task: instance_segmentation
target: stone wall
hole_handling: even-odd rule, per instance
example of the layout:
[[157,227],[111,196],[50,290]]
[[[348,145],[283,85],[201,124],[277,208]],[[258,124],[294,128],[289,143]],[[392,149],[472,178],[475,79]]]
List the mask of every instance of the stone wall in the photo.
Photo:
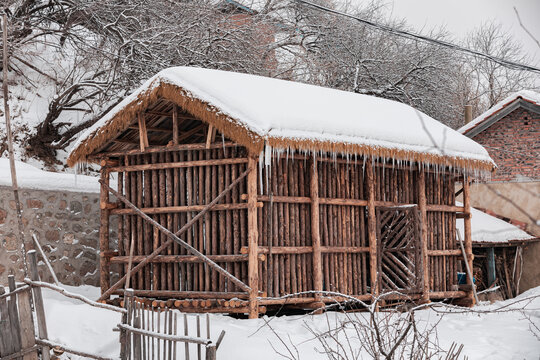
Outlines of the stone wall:
[[[60,282],[69,285],[99,285],[99,254],[98,250],[99,240],[99,194],[58,191],[21,189],[19,192],[23,209],[23,221],[28,242],[32,233],[36,234],[39,241],[51,262]],[[22,268],[18,238],[18,230],[14,197],[10,187],[0,187],[0,284],[7,284],[7,275],[14,273],[19,281],[22,277]],[[43,262],[40,262],[40,273],[44,281],[53,281]]]

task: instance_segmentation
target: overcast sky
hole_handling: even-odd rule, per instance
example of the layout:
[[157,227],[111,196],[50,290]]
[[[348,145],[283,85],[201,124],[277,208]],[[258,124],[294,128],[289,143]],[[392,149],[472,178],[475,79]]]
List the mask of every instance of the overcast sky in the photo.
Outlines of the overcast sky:
[[[529,31],[540,41],[540,0],[382,0],[387,6],[388,15],[399,18],[403,18],[418,31],[425,29],[436,28],[442,25],[451,33],[461,39],[467,32],[487,21],[494,20],[502,23],[515,37],[521,41],[526,51],[535,56],[535,63],[540,65],[540,48],[525,32],[520,26],[513,9],[515,5],[520,15],[522,21]],[[361,5],[371,0],[352,0]]]

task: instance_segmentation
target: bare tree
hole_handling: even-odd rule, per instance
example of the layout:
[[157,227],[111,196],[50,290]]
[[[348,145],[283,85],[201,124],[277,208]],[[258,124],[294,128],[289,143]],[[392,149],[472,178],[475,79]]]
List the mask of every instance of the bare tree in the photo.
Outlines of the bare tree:
[[[473,115],[477,116],[500,101],[513,92],[529,88],[534,88],[535,78],[532,74],[526,71],[511,69],[493,61],[472,57],[466,59],[465,65],[460,68],[461,72],[460,76],[466,79],[469,83],[469,93],[465,100],[473,106]],[[470,48],[495,57],[520,63],[529,63],[533,60],[525,52],[522,46],[500,23],[489,22],[483,24],[469,34],[465,45]]]

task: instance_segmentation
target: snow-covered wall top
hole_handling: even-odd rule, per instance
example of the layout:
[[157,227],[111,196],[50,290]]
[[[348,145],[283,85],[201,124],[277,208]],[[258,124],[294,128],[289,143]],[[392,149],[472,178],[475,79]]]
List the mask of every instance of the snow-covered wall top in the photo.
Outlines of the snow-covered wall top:
[[[380,98],[295,82],[225,71],[188,67],[174,67],[162,71],[150,79],[83,134],[74,146],[67,163],[74,165],[126,129],[135,118],[134,114],[150,103],[149,99],[163,97],[176,102],[186,110],[204,121],[211,122],[227,136],[254,151],[261,151],[266,147],[283,150],[287,149],[308,151],[366,155],[450,166],[458,168],[490,171],[496,166],[485,149],[477,143],[421,112],[405,104]],[[126,112],[130,114],[129,121],[125,119]]]
[[[74,192],[93,193],[100,191],[100,187],[98,182],[98,178],[89,176],[55,172],[44,171],[22,162],[16,161],[16,168],[18,187],[28,189],[53,190]],[[11,186],[12,182],[9,161],[7,158],[0,158],[0,186]]]
[[457,130],[461,133],[464,134],[497,113],[507,106],[511,104],[518,99],[522,99],[529,102],[540,106],[540,93],[534,91],[528,90],[521,90],[510,95],[474,119],[470,122]]
[[[535,239],[535,237],[522,230],[518,227],[507,222],[485,213],[477,209],[471,208],[471,223],[472,241],[475,243],[507,243],[513,241],[528,240]],[[464,225],[462,221],[456,222],[456,226],[464,235]],[[462,204],[458,203],[456,204],[462,207]]]

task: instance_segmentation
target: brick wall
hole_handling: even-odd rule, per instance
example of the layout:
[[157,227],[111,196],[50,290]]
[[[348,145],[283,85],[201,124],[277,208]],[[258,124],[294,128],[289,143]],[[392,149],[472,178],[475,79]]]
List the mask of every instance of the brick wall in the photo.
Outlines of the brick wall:
[[477,142],[484,146],[498,166],[497,172],[492,176],[492,181],[508,181],[529,179],[534,180],[540,180],[540,115],[526,110],[522,108],[518,108],[473,138]]
[[[19,194],[23,208],[23,221],[27,235],[36,234],[58,277],[61,282],[68,285],[99,285],[99,254],[98,250],[99,238],[99,193],[84,193],[42,190],[32,190],[22,189]],[[10,187],[0,187],[0,284],[7,284],[7,274],[16,274],[18,281],[22,279],[17,220],[13,195]],[[52,278],[42,262],[40,262],[40,274],[43,280],[51,282]]]

